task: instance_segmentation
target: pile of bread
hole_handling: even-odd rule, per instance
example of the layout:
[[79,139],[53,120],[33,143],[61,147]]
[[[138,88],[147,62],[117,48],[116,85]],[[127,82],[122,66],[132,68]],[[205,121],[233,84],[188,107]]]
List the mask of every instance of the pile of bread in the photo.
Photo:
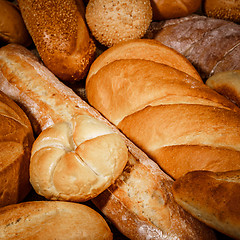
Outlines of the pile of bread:
[[117,1],[103,0],[64,0],[20,0],[16,1],[0,0],[0,151],[0,239],[175,239],[188,240],[240,239],[240,108],[240,25],[240,5],[237,1],[191,0],[174,1],[144,0]]

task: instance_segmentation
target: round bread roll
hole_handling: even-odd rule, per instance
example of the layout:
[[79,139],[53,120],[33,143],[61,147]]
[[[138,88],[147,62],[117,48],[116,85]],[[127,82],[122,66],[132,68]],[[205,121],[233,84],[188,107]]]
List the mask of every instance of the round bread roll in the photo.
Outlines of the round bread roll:
[[133,39],[137,39],[143,37],[147,30],[152,20],[152,10],[150,0],[125,0],[121,1],[113,0],[90,0],[86,8],[86,20],[89,27],[94,37],[102,44],[108,47],[115,45],[123,41]]
[[233,21],[239,23],[240,23],[240,1],[238,0],[205,0],[204,3],[204,9],[207,16],[215,18]]
[[179,0],[175,1],[161,0],[151,0],[152,9],[153,13],[153,20],[165,20],[174,18],[183,17],[187,16],[195,12],[200,8],[202,1],[203,0]]
[[76,115],[71,122],[60,122],[44,130],[35,141],[33,146],[30,165],[30,180],[36,192],[48,199],[55,200],[65,200],[79,202],[85,201],[95,197],[110,186],[118,177],[122,172],[128,160],[128,151],[123,139],[108,126],[107,126],[100,121],[87,115]]
[[24,199],[31,189],[31,186],[29,180],[29,167],[30,155],[32,144],[34,140],[31,124],[30,124],[29,120],[21,108],[12,100],[4,94],[5,93],[0,92],[0,207],[10,204],[16,203]]
[[9,1],[5,0],[0,0],[0,17],[1,15],[0,22],[0,41],[1,45],[11,43],[18,43],[25,46],[29,46],[32,42],[31,38],[27,30],[19,10],[17,6],[13,3]]
[[109,240],[113,239],[113,235],[109,227],[103,217],[93,209],[83,204],[66,202],[54,201],[32,201],[11,205],[0,209],[0,239],[3,240],[7,239],[10,240],[16,239],[21,240],[32,239],[36,240],[49,239],[62,240],[60,239],[77,240]]

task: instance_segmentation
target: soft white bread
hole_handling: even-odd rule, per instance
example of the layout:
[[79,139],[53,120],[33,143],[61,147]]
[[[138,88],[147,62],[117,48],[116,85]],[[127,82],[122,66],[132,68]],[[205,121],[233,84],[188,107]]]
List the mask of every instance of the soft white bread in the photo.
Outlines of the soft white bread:
[[44,130],[38,137],[34,143],[31,154],[30,169],[30,181],[33,187],[38,194],[52,200],[65,200],[79,202],[85,201],[94,198],[109,187],[119,176],[122,172],[128,160],[128,151],[125,142],[118,134],[114,133],[110,127],[96,119],[87,115],[75,115],[70,122],[59,122]]
[[199,10],[202,3],[202,0],[180,0],[176,1],[160,0],[151,0],[151,2],[153,13],[153,20],[162,20],[175,18],[184,17],[189,15]]
[[85,10],[83,6],[82,0],[71,0],[57,1],[55,0],[46,2],[42,0],[37,1],[29,0],[19,0],[18,3],[25,23],[30,34],[45,65],[57,76],[64,81],[78,81],[84,78],[88,70],[88,68],[94,56],[95,49],[95,45],[89,34],[88,29],[86,25],[84,16]]
[[19,9],[16,4],[13,3],[7,0],[0,0],[0,17],[1,15],[0,22],[0,44],[2,45],[10,43],[17,43],[25,46],[29,46],[32,42],[32,40],[27,30]]
[[32,202],[27,202],[11,205],[0,209],[0,240],[11,240],[15,239],[22,240],[31,240],[54,239],[58,240],[62,239],[77,240],[109,240],[113,239],[113,235],[107,223],[101,215],[91,208],[85,205],[75,203],[56,201],[36,201]]
[[240,199],[240,170],[227,172],[216,173],[208,171],[197,171],[191,172],[176,180],[173,186],[173,193],[176,200],[182,207],[198,219],[215,229],[235,239],[240,239],[240,209],[239,205]]
[[32,128],[29,120],[26,115],[20,107],[11,99],[6,95],[0,91],[0,177],[0,207],[11,204],[16,203],[24,199],[31,189],[31,186],[29,180],[29,169],[30,155],[32,144],[34,140]]
[[216,91],[230,100],[234,103],[239,107],[240,107],[240,70],[237,70],[233,71],[229,71],[217,73],[207,79],[206,84],[207,85]]
[[94,37],[102,44],[108,47],[112,46],[124,41],[132,39],[137,39],[143,37],[147,30],[152,20],[152,10],[150,0],[123,0],[119,1],[115,0],[90,0],[87,5],[86,10],[86,20],[90,30]]
[[89,103],[97,109],[110,121],[114,124],[131,140],[161,166],[161,168],[174,178],[177,178],[189,171],[201,169],[217,171],[235,170],[240,168],[240,127],[240,115],[239,108],[231,102],[201,82],[178,70],[166,65],[147,60],[137,59],[123,59],[114,61],[103,67],[95,74],[90,77],[86,86],[86,91]]
[[147,239],[150,235],[155,239],[186,239],[190,237],[191,239],[212,240],[216,238],[210,229],[187,213],[174,201],[171,190],[173,180],[168,176],[151,160],[138,148],[130,141],[115,127],[98,112],[57,79],[48,69],[38,62],[34,56],[26,49],[20,46],[14,45],[9,45],[0,49],[0,88],[23,106],[34,121],[35,130],[39,132],[60,121],[70,121],[75,114],[85,114],[94,117],[109,126],[123,138],[129,150],[129,156],[127,164],[121,175],[109,188],[92,200],[97,207],[103,212],[122,233],[131,239]]
[[201,81],[202,80],[199,74],[189,61],[183,56],[176,51],[166,46],[155,40],[147,39],[137,39],[133,40],[130,40],[126,42],[118,44],[104,52],[96,59],[94,61],[91,66],[87,76],[86,85],[91,76],[96,73],[99,69],[108,64],[116,60],[123,59],[142,59],[149,60],[157,62],[168,65],[180,70]]

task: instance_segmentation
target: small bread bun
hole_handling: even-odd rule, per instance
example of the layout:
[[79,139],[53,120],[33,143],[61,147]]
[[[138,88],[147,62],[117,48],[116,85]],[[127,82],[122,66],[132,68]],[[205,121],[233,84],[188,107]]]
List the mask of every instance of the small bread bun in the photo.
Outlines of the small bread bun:
[[205,0],[204,5],[204,9],[207,16],[210,17],[221,19],[228,20],[238,23],[240,23],[240,1],[238,0]]
[[137,39],[143,37],[147,30],[152,20],[152,10],[150,0],[124,0],[120,1],[114,0],[90,0],[87,6],[86,11],[86,17],[87,23],[94,37],[102,44],[108,47],[115,45],[120,42],[132,39]]
[[17,6],[13,3],[9,1],[5,0],[0,0],[0,41],[1,45],[7,44],[10,43],[16,43],[20,44],[24,46],[29,46],[32,42],[32,40],[27,30],[19,10]]
[[153,13],[153,20],[165,20],[174,18],[183,17],[187,16],[195,12],[200,8],[202,1],[203,0],[181,0],[177,1],[161,0],[151,0],[152,9]]
[[220,72],[213,75],[206,81],[206,85],[207,85],[219,93],[227,98],[234,103],[239,107],[240,107],[240,70],[236,70],[232,71]]
[[119,176],[122,172],[128,160],[128,151],[124,141],[118,134],[113,132],[111,128],[100,121],[87,115],[76,115],[71,122],[60,122],[44,130],[35,141],[32,149],[32,153],[30,165],[30,180],[36,192],[48,199],[55,200],[63,200],[80,202],[88,200],[95,197],[109,187]]
[[32,239],[36,240],[49,239],[89,240],[113,240],[113,235],[108,225],[102,216],[94,210],[86,205],[75,203],[55,201],[33,201],[10,205],[0,209],[0,240],[6,239],[11,240],[16,239],[20,240],[27,239]]
[[23,200],[30,191],[31,187],[29,180],[29,169],[30,155],[32,144],[34,140],[32,128],[30,122],[27,117],[25,113],[15,102],[6,95],[0,91],[0,207],[11,204],[16,203]]

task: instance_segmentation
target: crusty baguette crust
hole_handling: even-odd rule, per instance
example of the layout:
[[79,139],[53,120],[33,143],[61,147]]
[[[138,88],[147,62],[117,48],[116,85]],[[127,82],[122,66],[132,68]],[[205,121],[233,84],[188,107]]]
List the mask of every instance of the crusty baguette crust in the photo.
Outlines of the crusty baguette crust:
[[[29,51],[20,46],[14,45],[8,45],[0,50],[0,88],[25,108],[28,113],[33,117],[38,124],[35,124],[35,128],[38,132],[63,119],[69,121],[73,114],[80,113],[87,114],[105,122],[115,131],[121,135],[126,143],[129,151],[129,161],[118,182],[97,197],[96,204],[112,221],[125,235],[137,239],[147,239],[150,233],[158,233],[155,239],[199,239],[206,240],[215,239],[213,232],[208,228],[187,214],[173,201],[173,197],[169,187],[174,181],[168,176],[151,160],[139,149],[123,135],[94,109],[63,84],[31,55]],[[135,224],[129,226],[128,218]],[[137,194],[140,189],[141,194]]]
[[62,80],[71,82],[78,81],[84,78],[93,59],[96,47],[89,34],[87,26],[85,22],[85,10],[83,6],[82,0],[67,0],[61,1],[57,0],[45,1],[40,0],[36,1],[30,0],[19,0],[18,2],[24,21],[44,64],[56,75]]
[[173,193],[176,200],[184,209],[203,222],[221,232],[235,239],[240,239],[240,209],[239,205],[240,199],[240,170],[224,172],[198,171],[195,171],[188,173],[174,182],[173,187]]

